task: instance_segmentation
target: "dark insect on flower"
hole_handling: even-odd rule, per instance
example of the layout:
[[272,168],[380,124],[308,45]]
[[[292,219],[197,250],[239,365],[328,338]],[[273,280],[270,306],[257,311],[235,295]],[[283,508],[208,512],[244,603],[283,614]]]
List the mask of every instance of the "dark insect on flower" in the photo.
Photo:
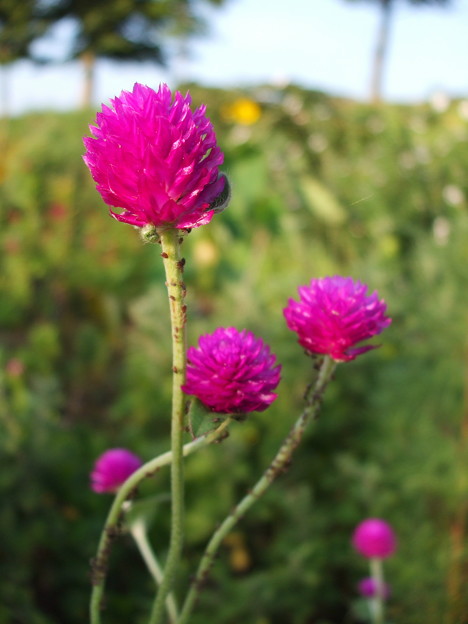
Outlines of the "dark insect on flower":
[[224,186],[222,190],[216,198],[211,202],[209,206],[209,210],[214,210],[215,213],[219,213],[223,211],[228,205],[230,201],[231,197],[231,189],[229,181],[226,175],[219,172],[218,179],[219,181],[222,177],[224,180]]

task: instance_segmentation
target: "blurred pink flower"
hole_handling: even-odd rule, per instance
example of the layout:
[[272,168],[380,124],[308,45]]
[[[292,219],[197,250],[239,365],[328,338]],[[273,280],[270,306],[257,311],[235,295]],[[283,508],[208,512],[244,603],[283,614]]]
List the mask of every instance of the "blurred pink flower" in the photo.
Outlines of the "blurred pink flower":
[[60,221],[66,218],[70,213],[64,204],[55,202],[50,205],[48,210],[48,214],[51,220],[56,221]]
[[262,340],[246,330],[239,331],[232,328],[219,328],[212,333],[199,337],[199,348],[191,347],[188,351],[187,383],[182,388],[184,392],[195,396],[206,406],[217,413],[245,413],[255,411],[265,411],[278,395],[273,392],[280,380],[281,365],[276,365],[276,357]]
[[4,249],[7,254],[15,255],[21,251],[21,243],[19,239],[13,236],[11,237],[5,237],[4,242]]
[[395,534],[391,526],[383,520],[376,518],[369,518],[360,523],[355,530],[352,539],[352,543],[355,549],[362,555],[367,558],[385,558],[392,555],[395,551],[397,546],[397,542]]
[[108,205],[124,209],[122,213],[110,212],[118,220],[139,227],[151,224],[157,227],[188,229],[208,223],[216,210],[209,207],[222,193],[227,183],[225,177],[217,171],[223,160],[223,155],[216,143],[216,137],[210,121],[205,115],[205,105],[191,111],[191,98],[176,91],[173,102],[169,86],[162,84],[157,92],[149,87],[136,83],[132,92],[123,91],[120,96],[111,100],[111,107],[103,106],[96,119],[96,126],[89,126],[95,138],[85,137],[84,142],[87,150],[84,159],[103,199]]
[[5,370],[10,376],[15,378],[20,377],[23,375],[25,368],[24,363],[18,358],[11,358],[6,364]]
[[367,286],[350,278],[336,276],[311,280],[310,286],[299,286],[300,302],[290,299],[284,313],[288,327],[298,333],[299,343],[311,354],[325,354],[337,361],[347,361],[355,359],[358,355],[376,347],[372,345],[355,348],[358,343],[380,333],[391,323],[391,319],[385,316],[386,306],[384,300],[379,300],[376,292],[366,296]]
[[[378,586],[374,578],[368,577],[363,579],[359,582],[358,587],[359,592],[363,597],[370,598],[377,596],[377,588]],[[383,583],[383,599],[389,599],[391,592],[390,587],[387,583]]]
[[143,463],[139,457],[126,449],[120,448],[106,450],[96,461],[91,476],[91,487],[96,493],[115,492],[125,482],[128,477],[140,467]]

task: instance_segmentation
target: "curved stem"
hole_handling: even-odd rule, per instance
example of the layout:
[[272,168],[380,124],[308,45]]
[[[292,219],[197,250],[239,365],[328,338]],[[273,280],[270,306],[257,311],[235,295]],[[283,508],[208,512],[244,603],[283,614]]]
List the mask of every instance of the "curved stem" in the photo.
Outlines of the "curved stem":
[[[131,475],[118,490],[108,514],[99,543],[96,556],[92,563],[92,581],[93,587],[91,596],[90,613],[91,624],[101,624],[100,612],[109,557],[113,542],[120,533],[123,516],[123,507],[126,500],[133,497],[139,484],[145,479],[152,476],[158,472],[160,468],[170,464],[172,460],[172,452],[168,451],[146,463]],[[218,440],[232,421],[231,417],[227,418],[217,429],[205,436],[184,445],[182,455],[187,456],[199,449]]]
[[249,492],[237,505],[225,519],[215,532],[209,542],[203,555],[195,577],[185,601],[177,624],[186,624],[199,594],[215,560],[216,554],[223,540],[230,530],[244,515],[247,511],[264,493],[273,482],[288,466],[293,453],[301,441],[307,425],[312,419],[316,417],[323,398],[323,393],[331,379],[337,363],[325,355],[315,386],[306,394],[306,406],[281,446],[273,460],[255,485]]
[[[163,572],[156,556],[152,549],[147,535],[145,522],[141,520],[131,524],[130,531],[145,563],[157,586],[161,584],[163,577]],[[168,594],[166,601],[166,609],[169,616],[170,624],[174,624],[177,620],[177,605],[173,594]]]
[[166,284],[168,293],[171,319],[173,375],[171,431],[171,448],[172,452],[171,473],[171,494],[172,498],[171,521],[171,531],[169,547],[163,579],[155,600],[149,622],[155,624],[163,619],[165,599],[172,590],[180,560],[183,544],[184,490],[183,449],[184,419],[186,404],[186,398],[181,388],[186,378],[186,306],[184,302],[186,291],[183,279],[183,267],[184,263],[180,255],[180,233],[174,229],[160,231],[163,260],[166,274]]

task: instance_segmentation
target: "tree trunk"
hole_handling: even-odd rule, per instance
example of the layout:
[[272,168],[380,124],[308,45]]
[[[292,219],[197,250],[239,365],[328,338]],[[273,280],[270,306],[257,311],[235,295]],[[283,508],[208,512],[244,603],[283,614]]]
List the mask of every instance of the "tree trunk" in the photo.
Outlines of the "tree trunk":
[[93,102],[96,58],[94,53],[88,50],[82,53],[81,60],[84,70],[83,87],[81,103],[81,108],[83,109],[92,107]]
[[371,101],[378,104],[382,98],[382,84],[383,72],[388,49],[389,34],[393,5],[393,0],[380,0],[381,8],[381,20],[377,40],[374,57],[371,81]]

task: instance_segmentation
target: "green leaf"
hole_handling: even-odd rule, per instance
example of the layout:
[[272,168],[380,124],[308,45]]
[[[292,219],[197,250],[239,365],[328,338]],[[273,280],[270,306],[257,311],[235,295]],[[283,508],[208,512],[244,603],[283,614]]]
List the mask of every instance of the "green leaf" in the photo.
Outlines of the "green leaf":
[[214,414],[210,411],[197,399],[193,399],[191,403],[189,415],[188,414],[190,432],[193,438],[197,438],[205,435],[219,426],[220,422],[224,419],[224,415]]
[[332,225],[338,225],[343,223],[346,219],[346,212],[333,193],[321,181],[309,176],[303,176],[300,181],[300,187],[306,204],[314,215],[323,222]]

